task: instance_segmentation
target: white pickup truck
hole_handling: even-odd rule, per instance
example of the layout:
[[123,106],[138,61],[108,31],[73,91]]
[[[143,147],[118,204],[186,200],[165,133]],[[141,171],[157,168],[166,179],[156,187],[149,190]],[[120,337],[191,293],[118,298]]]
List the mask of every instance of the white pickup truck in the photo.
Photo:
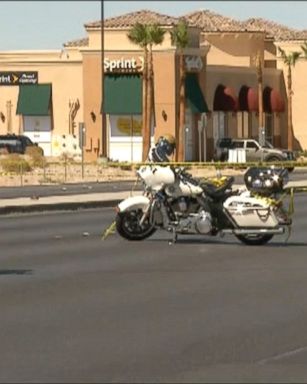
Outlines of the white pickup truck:
[[228,161],[228,153],[229,149],[241,149],[245,150],[246,158],[246,162],[268,161],[272,162],[277,161],[291,161],[296,159],[293,152],[285,149],[281,149],[275,148],[268,142],[261,146],[259,142],[253,139],[239,139],[223,138],[218,140],[216,145],[214,157],[215,161]]

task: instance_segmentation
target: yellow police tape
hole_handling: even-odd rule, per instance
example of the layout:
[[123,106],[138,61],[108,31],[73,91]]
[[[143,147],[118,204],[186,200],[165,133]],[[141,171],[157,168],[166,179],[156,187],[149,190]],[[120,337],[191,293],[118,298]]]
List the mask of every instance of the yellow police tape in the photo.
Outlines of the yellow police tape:
[[218,169],[229,168],[235,168],[242,169],[255,166],[256,167],[269,167],[273,166],[279,168],[283,167],[288,168],[307,167],[307,162],[284,161],[274,162],[251,162],[239,163],[217,162],[195,162],[197,161],[189,162],[172,162],[174,161],[157,163],[149,162],[114,162],[110,161],[105,163],[104,166],[119,167],[140,167],[145,165],[154,166],[160,165],[163,166],[203,167],[214,167]]
[[103,232],[101,238],[103,240],[104,240],[110,235],[115,233],[116,223],[116,221],[113,221]]
[[307,187],[292,187],[285,191],[278,200],[263,196],[259,194],[253,194],[253,197],[257,198],[265,203],[270,206],[278,206],[283,199],[289,194],[290,198],[288,210],[288,214],[291,218],[294,212],[294,194],[297,193],[303,192],[307,192]]

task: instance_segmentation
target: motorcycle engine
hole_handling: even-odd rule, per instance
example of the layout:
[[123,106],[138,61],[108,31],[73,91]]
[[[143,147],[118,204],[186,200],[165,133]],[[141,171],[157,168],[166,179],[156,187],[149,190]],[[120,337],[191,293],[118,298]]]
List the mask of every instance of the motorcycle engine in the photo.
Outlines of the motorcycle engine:
[[196,231],[201,234],[209,234],[212,230],[212,219],[211,214],[205,211],[201,211],[199,214],[195,224]]
[[187,217],[190,213],[197,212],[199,208],[199,204],[196,199],[195,199],[191,197],[183,197],[183,196],[173,200],[171,204],[173,210],[176,214],[176,216],[181,216]]
[[185,197],[181,197],[172,203],[172,208],[175,212],[178,222],[177,231],[184,233],[190,233],[209,234],[212,229],[212,219],[210,214],[204,210],[199,211],[200,207],[196,199]]

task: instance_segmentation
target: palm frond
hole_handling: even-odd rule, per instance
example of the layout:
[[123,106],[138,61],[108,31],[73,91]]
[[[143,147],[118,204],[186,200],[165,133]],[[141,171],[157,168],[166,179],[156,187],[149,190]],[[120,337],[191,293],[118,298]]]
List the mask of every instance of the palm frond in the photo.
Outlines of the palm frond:
[[290,52],[287,54],[282,48],[278,47],[278,50],[283,61],[287,66],[292,66],[294,67],[299,57],[301,56],[302,52],[294,51]]
[[302,46],[301,44],[301,48],[306,59],[307,57],[307,42],[306,40]]
[[300,56],[301,56],[302,52],[294,51],[295,52],[291,52],[290,56],[291,60],[291,65],[294,67],[296,63]]
[[147,29],[146,25],[144,25],[140,23],[136,23],[130,30],[127,35],[128,39],[133,43],[138,45],[142,47],[145,47],[148,43],[148,36]]
[[285,60],[287,56],[285,50],[284,50],[280,47],[278,47],[278,50],[280,54],[282,59]]
[[189,40],[188,35],[188,28],[187,24],[185,20],[180,20],[170,33],[171,35],[171,40],[172,44],[181,49],[185,48],[188,44]]
[[165,36],[166,31],[157,24],[151,24],[153,25],[148,25],[147,29],[148,37],[149,44],[152,44],[157,45],[162,43],[164,39],[164,34]]

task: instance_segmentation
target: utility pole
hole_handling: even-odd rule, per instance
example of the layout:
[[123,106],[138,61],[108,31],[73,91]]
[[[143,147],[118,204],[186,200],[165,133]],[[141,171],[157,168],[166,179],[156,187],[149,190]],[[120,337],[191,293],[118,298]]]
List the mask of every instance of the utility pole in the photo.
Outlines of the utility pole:
[[104,0],[101,0],[101,118],[102,124],[101,128],[102,136],[101,155],[105,157],[107,156],[107,140],[108,140],[107,136],[106,121],[104,111],[104,103],[105,99],[104,94]]

